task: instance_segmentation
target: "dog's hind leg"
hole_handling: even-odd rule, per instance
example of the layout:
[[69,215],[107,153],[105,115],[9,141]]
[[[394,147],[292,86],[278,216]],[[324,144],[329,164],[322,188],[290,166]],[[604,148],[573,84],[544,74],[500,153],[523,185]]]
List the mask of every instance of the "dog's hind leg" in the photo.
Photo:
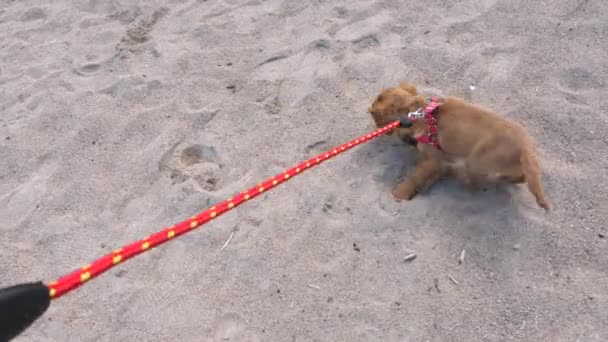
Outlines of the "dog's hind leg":
[[541,180],[541,173],[539,163],[536,157],[536,153],[529,144],[523,147],[520,159],[525,180],[531,193],[535,196],[537,204],[542,208],[548,211],[550,206],[545,197]]

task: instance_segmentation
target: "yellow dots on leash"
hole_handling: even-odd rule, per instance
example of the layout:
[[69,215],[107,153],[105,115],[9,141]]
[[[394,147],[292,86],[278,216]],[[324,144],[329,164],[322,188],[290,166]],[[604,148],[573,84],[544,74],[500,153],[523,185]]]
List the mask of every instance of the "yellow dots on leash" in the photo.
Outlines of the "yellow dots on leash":
[[232,209],[234,207],[233,198],[234,197],[231,197],[224,202],[228,202],[227,208],[228,207],[230,209]]
[[118,253],[121,253],[122,252],[122,248],[120,248],[113,251],[114,255],[115,254],[112,259],[112,261],[114,265],[118,264],[122,260],[122,256]]
[[85,282],[90,279],[91,274],[89,273],[91,272],[84,272],[83,274],[82,272],[80,279],[81,277],[81,282]]
[[174,230],[170,230],[169,232],[168,230],[167,237],[170,239],[174,237],[175,236],[175,232]]
[[298,173],[300,172],[300,168],[298,168],[300,167],[296,168],[295,172]]
[[306,165],[307,169],[308,168],[311,166],[310,162],[307,162]]
[[278,182],[275,178],[272,183],[273,185],[277,185]]
[[262,186],[261,185],[258,189],[258,190],[261,194],[264,190],[264,187]]
[[245,200],[249,200],[250,199],[250,195],[248,193],[244,195]]
[[148,241],[146,241],[142,243],[141,248],[143,250],[147,250],[149,248],[150,244]]
[[56,289],[52,288],[59,283],[56,281],[51,281],[49,284],[50,288],[49,289],[49,297],[53,298],[56,294]]
[[284,176],[285,179],[288,179],[290,177],[289,174],[286,173]]
[[198,223],[196,220],[192,220],[194,221],[191,221],[190,226],[190,228],[194,228],[197,227]]

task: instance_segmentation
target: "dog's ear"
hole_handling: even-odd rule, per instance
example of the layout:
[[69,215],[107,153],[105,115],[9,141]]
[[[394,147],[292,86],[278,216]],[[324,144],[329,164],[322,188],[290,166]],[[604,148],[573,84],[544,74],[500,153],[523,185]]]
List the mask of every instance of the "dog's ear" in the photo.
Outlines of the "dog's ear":
[[406,91],[412,95],[417,95],[417,91],[416,87],[412,84],[407,82],[401,82],[400,84],[400,88]]

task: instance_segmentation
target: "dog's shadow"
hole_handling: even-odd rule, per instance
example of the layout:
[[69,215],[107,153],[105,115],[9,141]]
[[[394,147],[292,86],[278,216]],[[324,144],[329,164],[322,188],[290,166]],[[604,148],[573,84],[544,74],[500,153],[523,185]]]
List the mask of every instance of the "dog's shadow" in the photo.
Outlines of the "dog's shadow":
[[[489,187],[486,191],[472,191],[454,178],[446,177],[419,194],[412,201],[404,201],[399,204],[401,217],[405,220],[419,216],[411,214],[411,210],[424,211],[437,229],[436,234],[453,238],[464,244],[475,242],[480,252],[489,255],[498,255],[510,252],[513,244],[520,240],[523,233],[521,227],[526,223],[526,218],[517,202],[522,198],[514,199],[514,192],[525,190],[514,185],[501,185]],[[382,137],[360,148],[355,154],[354,162],[362,172],[372,171],[374,180],[386,192],[386,196],[391,196],[390,192],[395,185],[414,169],[417,158],[417,150],[390,137]]]
[[[354,164],[365,168],[358,168],[360,173],[372,171],[372,179],[384,188],[391,189],[413,171],[417,162],[417,151],[413,148],[390,137],[382,137],[363,146],[355,153]],[[516,210],[511,194],[519,186],[506,184],[491,186],[484,190],[474,191],[468,188],[457,180],[449,176],[445,176],[430,187],[419,194],[415,198],[431,196],[440,202],[456,206],[463,203],[478,204],[490,211],[499,209],[503,210],[508,207]],[[442,201],[437,195],[445,197]]]
[[354,154],[353,164],[360,167],[356,168],[362,173],[372,171],[372,177],[375,182],[380,183],[383,188],[391,189],[396,183],[412,170],[416,162],[416,152],[413,148],[403,144],[393,137],[388,136],[384,136],[360,147]]

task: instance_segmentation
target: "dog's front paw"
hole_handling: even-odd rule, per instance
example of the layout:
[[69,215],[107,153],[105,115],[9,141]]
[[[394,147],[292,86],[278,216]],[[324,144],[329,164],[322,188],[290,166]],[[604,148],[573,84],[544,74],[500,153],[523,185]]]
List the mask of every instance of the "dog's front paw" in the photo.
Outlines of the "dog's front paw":
[[403,200],[410,200],[414,198],[417,193],[415,186],[411,182],[405,181],[404,182],[399,184],[393,189],[392,194],[395,199],[399,202]]
[[546,211],[549,212],[551,210],[551,206],[550,203],[543,199],[538,199],[537,202],[538,205]]

